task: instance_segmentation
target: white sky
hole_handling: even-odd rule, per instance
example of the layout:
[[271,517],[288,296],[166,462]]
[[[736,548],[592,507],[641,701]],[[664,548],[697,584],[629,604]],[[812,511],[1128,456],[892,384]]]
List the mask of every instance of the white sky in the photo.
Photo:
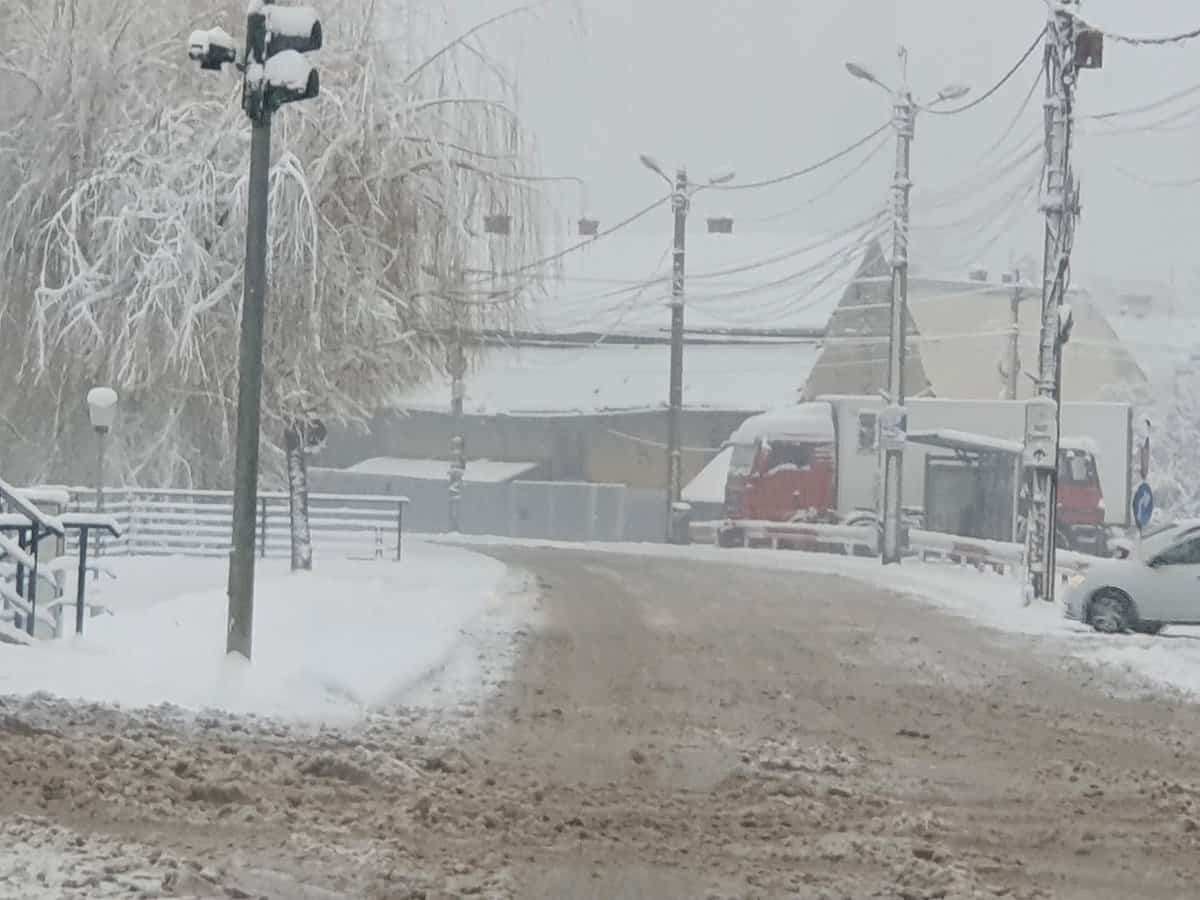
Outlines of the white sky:
[[[589,184],[588,211],[608,224],[645,205],[663,186],[637,163],[638,153],[651,153],[669,167],[685,161],[694,179],[735,168],[741,181],[770,177],[809,164],[863,136],[890,115],[887,95],[844,72],[845,60],[861,61],[887,82],[898,80],[897,44],[908,46],[910,83],[919,100],[956,81],[985,91],[1015,62],[1045,22],[1042,0],[860,0],[850,3],[833,0],[559,0],[535,20],[525,16],[486,32],[486,47],[519,70],[524,114],[539,139],[543,172],[583,176]],[[1178,286],[1200,285],[1200,265],[1194,249],[1200,227],[1200,185],[1172,188],[1143,186],[1114,170],[1121,168],[1160,181],[1200,178],[1200,114],[1183,120],[1195,128],[1112,137],[1078,135],[1076,163],[1085,193],[1075,255],[1076,283],[1175,276]],[[1021,137],[1039,127],[1041,90],[1012,133],[1013,142],[981,165],[979,159],[1006,130],[1031,85],[1042,55],[1037,57],[986,105],[957,117],[920,117],[913,152],[915,226],[969,222],[914,237],[914,264],[928,268],[965,269],[969,257],[996,270],[1023,252],[1041,253],[1038,214],[1027,212],[1006,229],[999,226],[1006,190],[993,173],[1016,152]],[[845,185],[795,215],[752,226],[751,220],[791,209],[847,171],[854,161],[773,189],[698,197],[694,214],[732,213],[746,229],[824,233],[885,203],[894,158],[890,144]],[[1107,43],[1104,71],[1083,73],[1077,100],[1081,114],[1146,103],[1200,81],[1200,40],[1180,47],[1139,49]],[[1084,0],[1082,14],[1108,29],[1130,33],[1178,32],[1200,23],[1200,7],[1192,0]],[[452,24],[476,21],[517,4],[517,0],[455,0]],[[986,193],[969,192],[953,206],[929,210],[929,197],[973,176]],[[1199,93],[1167,109],[1127,123],[1150,121],[1200,103]],[[561,192],[564,213],[572,217],[579,207],[573,190]],[[638,229],[668,229],[665,221],[643,220]],[[1006,183],[1022,187],[1019,170]]]

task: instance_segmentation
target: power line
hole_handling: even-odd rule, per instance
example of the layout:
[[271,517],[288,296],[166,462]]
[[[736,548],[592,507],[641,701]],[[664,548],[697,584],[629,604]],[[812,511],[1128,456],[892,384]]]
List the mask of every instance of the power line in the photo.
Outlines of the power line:
[[818,162],[804,168],[776,177],[755,182],[723,185],[710,185],[710,189],[729,191],[756,189],[775,185],[804,176],[820,169],[846,156],[875,138],[892,126],[890,120],[862,138],[832,155]]
[[1095,114],[1083,115],[1078,118],[1090,120],[1102,120],[1131,115],[1135,115],[1155,110],[1196,93],[1200,91],[1200,84],[1196,84],[1145,105],[1132,107]]
[[1200,176],[1181,180],[1159,180],[1146,178],[1119,166],[1111,166],[1113,170],[1135,182],[1151,187],[1172,188],[1188,187],[1200,184]]
[[1041,45],[1047,29],[1043,27],[1028,48],[1008,72],[994,85],[986,92],[967,104],[956,108],[943,110],[928,106],[919,107],[924,112],[939,115],[956,115],[973,109],[985,102],[1006,85],[1033,55],[1035,51]]
[[[608,236],[640,220],[669,200],[670,194],[660,198],[614,225],[583,241],[578,242],[558,252],[515,268],[495,273],[486,272],[478,274],[476,279],[504,279],[540,268],[555,262]],[[495,297],[485,301],[464,301],[474,305],[502,304],[510,302],[519,289],[505,291],[505,298]]]
[[830,195],[866,167],[882,150],[890,145],[890,138],[886,136],[879,140],[863,159],[839,178],[822,190],[811,196],[798,205],[782,211],[764,216],[748,218],[747,221],[753,223],[761,223],[773,221],[789,217],[810,207],[818,201]]
[[[1182,128],[1168,129],[1164,127],[1179,121],[1200,111],[1200,103],[1175,112],[1166,117],[1151,122],[1121,127],[1113,125],[1105,120],[1098,120],[1104,130],[1098,132],[1087,128],[1085,133],[1100,137],[1115,136],[1167,130],[1182,130]],[[1188,127],[1194,127],[1196,123],[1191,123]]]
[[1096,25],[1086,19],[1076,11],[1065,9],[1061,11],[1068,13],[1080,24],[1090,29],[1101,32],[1106,37],[1116,42],[1136,46],[1158,46],[1178,44],[1200,37],[1200,27],[1196,27],[1180,33],[1160,36],[1147,36],[1129,35],[1103,28]]

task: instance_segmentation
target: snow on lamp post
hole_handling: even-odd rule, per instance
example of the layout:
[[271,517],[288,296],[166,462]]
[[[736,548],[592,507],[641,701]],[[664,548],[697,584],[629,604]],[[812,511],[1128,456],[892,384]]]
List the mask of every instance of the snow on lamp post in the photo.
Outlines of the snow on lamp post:
[[114,389],[107,387],[94,387],[87,395],[90,422],[98,437],[98,453],[96,483],[96,511],[102,511],[104,507],[104,470],[106,439],[115,419],[118,396]]

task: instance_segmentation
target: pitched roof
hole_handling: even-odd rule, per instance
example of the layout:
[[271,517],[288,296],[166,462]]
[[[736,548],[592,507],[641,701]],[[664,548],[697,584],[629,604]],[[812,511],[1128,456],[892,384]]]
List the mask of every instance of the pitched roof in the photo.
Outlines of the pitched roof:
[[[909,281],[909,312],[907,334],[906,394],[990,400],[1003,396],[1006,380],[1003,370],[1009,356],[1011,307],[1016,285],[913,276]],[[886,385],[890,282],[876,267],[863,272],[832,317],[825,345],[805,388],[805,395],[853,392],[874,395]],[[1110,386],[1145,383],[1146,377],[1104,317],[1082,292],[1072,292],[1068,297],[1076,322],[1063,359],[1063,398],[1070,400],[1100,400]],[[1019,356],[1024,372],[1036,371],[1041,313],[1039,288],[1023,284],[1019,305]],[[1023,374],[1018,383],[1018,400],[1033,396],[1034,382]]]

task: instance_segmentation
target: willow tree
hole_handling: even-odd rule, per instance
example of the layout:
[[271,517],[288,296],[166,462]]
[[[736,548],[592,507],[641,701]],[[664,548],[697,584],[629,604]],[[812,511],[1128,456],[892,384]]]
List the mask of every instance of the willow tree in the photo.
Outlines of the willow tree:
[[[225,487],[232,467],[249,133],[234,77],[201,77],[186,60],[186,37],[193,28],[218,24],[234,35],[243,33],[244,5],[216,17],[199,1],[148,6],[136,0],[17,0],[0,14],[6,40],[0,66],[32,86],[18,111],[0,122],[0,324],[0,466],[10,479],[85,479],[88,434],[82,396],[93,383],[109,383],[123,395],[114,455],[127,484]],[[452,327],[498,325],[519,317],[548,212],[525,178],[536,161],[502,65],[473,40],[414,42],[414,11],[398,1],[380,9],[370,0],[321,3],[326,46],[312,58],[322,74],[321,97],[277,113],[270,184],[270,248],[263,420],[263,458],[282,476],[286,435],[303,436],[313,420],[364,424],[403,389],[446,365],[444,337]],[[513,231],[501,240],[484,234],[485,216],[509,216]],[[390,36],[408,26],[408,46]]]

